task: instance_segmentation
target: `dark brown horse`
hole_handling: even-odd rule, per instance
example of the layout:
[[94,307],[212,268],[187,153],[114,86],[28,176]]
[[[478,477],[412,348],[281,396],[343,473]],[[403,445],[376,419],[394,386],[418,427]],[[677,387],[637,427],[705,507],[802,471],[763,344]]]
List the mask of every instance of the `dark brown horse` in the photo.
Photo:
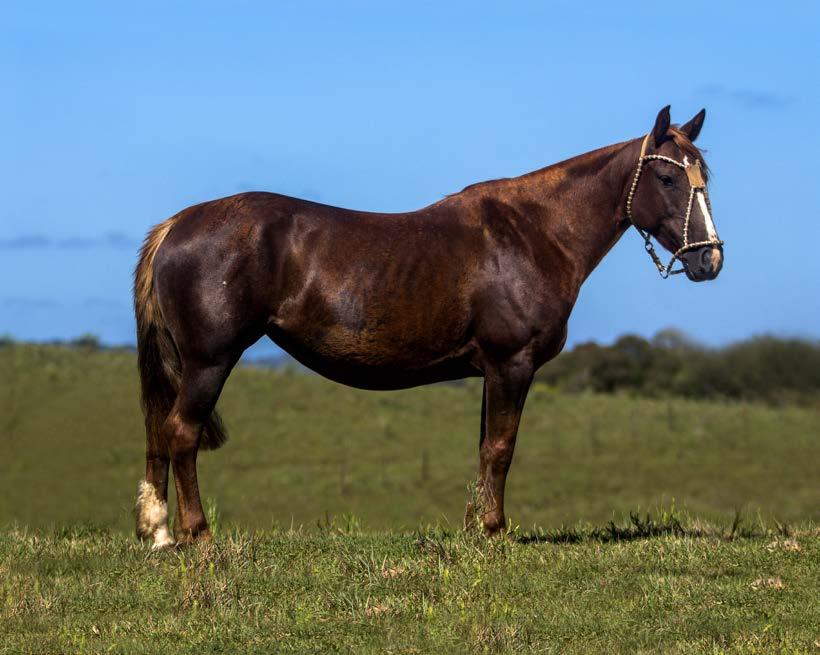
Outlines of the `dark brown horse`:
[[[423,209],[409,213],[384,214],[347,210],[269,193],[246,193],[190,207],[155,227],[147,236],[136,271],[135,292],[140,370],[147,437],[147,466],[137,505],[137,533],[160,547],[210,537],[197,484],[196,461],[199,448],[219,448],[226,436],[214,408],[224,382],[245,349],[265,335],[305,365],[332,380],[363,389],[397,389],[473,376],[484,376],[480,440],[481,519],[488,534],[505,528],[504,489],[523,405],[535,370],[560,352],[566,339],[567,321],[584,280],[632,223],[647,236],[647,248],[657,261],[648,239],[651,234],[680,261],[690,280],[714,279],[722,266],[722,249],[713,226],[705,193],[705,164],[693,143],[703,125],[704,110],[680,128],[672,126],[666,106],[648,136],[610,146],[522,176],[476,184]],[[178,503],[174,539],[167,528],[167,490],[169,465],[173,467]]]

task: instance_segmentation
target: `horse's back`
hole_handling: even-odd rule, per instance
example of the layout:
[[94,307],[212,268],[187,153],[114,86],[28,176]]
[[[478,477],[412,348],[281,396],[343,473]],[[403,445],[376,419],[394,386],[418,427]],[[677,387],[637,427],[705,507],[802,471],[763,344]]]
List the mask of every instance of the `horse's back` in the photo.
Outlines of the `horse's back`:
[[157,255],[156,270],[162,308],[186,342],[201,343],[203,348],[227,347],[230,340],[251,341],[265,333],[308,365],[331,378],[359,386],[403,386],[469,374],[470,328],[472,318],[473,282],[480,259],[481,233],[460,224],[458,217],[439,210],[401,214],[380,214],[351,211],[269,193],[246,193],[184,209]]

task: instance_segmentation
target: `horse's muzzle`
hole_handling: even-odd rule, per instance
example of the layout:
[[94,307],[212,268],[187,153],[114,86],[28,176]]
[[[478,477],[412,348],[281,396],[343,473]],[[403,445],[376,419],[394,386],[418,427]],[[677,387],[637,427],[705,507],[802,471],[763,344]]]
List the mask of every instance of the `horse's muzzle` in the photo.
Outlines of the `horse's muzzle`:
[[716,279],[722,268],[724,259],[722,246],[709,245],[698,249],[683,253],[679,258],[683,265],[686,274],[689,280],[698,282]]

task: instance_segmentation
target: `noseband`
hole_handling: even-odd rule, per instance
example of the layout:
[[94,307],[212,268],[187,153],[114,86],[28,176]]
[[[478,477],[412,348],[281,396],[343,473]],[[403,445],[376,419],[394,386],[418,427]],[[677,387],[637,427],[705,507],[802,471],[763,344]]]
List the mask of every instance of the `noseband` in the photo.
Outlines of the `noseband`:
[[[649,155],[645,154],[649,137],[648,134],[643,140],[636,170],[626,201],[626,217],[641,235],[644,239],[645,248],[656,266],[662,278],[666,279],[670,275],[679,274],[685,272],[684,268],[672,270],[674,263],[686,252],[706,246],[721,246],[724,242],[718,238],[716,232],[712,232],[714,236],[707,231],[708,240],[689,243],[689,227],[692,210],[696,194],[700,193],[707,208],[711,213],[711,208],[706,190],[706,185],[702,172],[700,161],[695,159],[694,164],[684,163],[665,156],[655,154]],[[645,161],[658,160],[673,164],[686,172],[690,187],[688,200],[684,223],[683,244],[672,256],[668,264],[664,266],[654,249],[649,232],[636,225],[632,215],[632,201],[638,185]]]

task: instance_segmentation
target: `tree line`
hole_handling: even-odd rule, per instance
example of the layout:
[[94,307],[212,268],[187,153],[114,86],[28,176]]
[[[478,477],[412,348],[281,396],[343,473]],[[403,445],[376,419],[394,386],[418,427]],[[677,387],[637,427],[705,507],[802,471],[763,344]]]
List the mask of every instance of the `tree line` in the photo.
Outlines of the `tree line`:
[[[535,379],[563,392],[627,393],[651,397],[676,396],[695,398],[719,398],[767,402],[772,404],[793,403],[820,405],[820,340],[759,336],[718,348],[708,347],[696,342],[679,330],[668,328],[649,339],[629,334],[619,337],[611,346],[591,342],[578,344],[541,368]],[[134,350],[133,346],[106,347],[94,334],[85,334],[68,341],[57,341],[52,344],[84,349]],[[284,355],[269,361],[261,360],[254,363],[279,368],[287,367],[292,360]],[[0,347],[14,345],[14,339],[9,335],[0,335]]]
[[667,328],[650,339],[635,335],[623,335],[611,345],[602,345],[592,342],[577,345],[540,369],[536,379],[563,391],[572,392],[589,391],[607,393],[623,392],[651,396],[669,395],[696,398],[716,398],[761,401],[778,404],[788,402],[817,402],[820,397],[820,341],[760,336],[718,348],[707,347],[694,341],[678,330]]

